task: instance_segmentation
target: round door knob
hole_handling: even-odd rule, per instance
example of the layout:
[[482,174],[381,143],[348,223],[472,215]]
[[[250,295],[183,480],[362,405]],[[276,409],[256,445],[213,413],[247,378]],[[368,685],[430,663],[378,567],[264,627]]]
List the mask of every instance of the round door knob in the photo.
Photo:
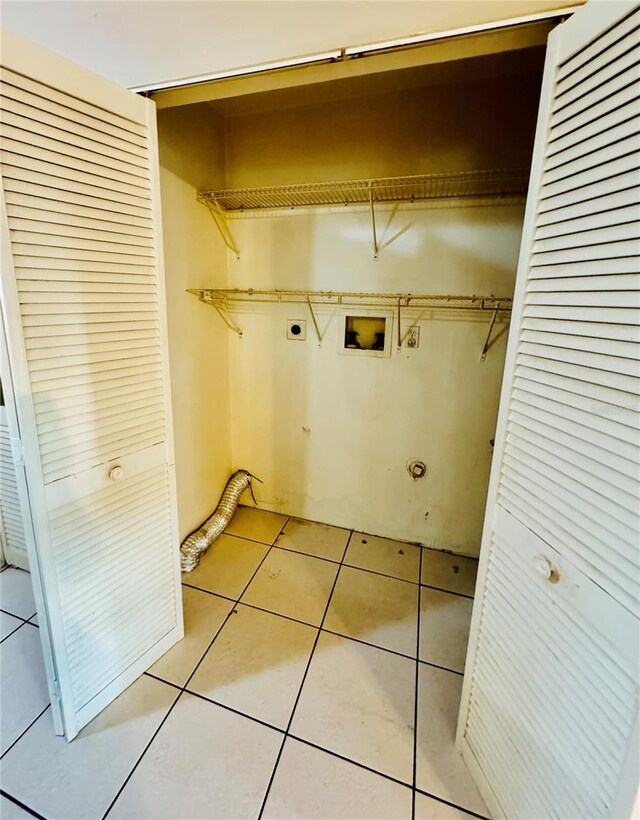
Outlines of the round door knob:
[[125,474],[125,469],[121,466],[117,465],[112,468],[109,473],[109,479],[113,481],[118,481],[124,478]]
[[548,558],[542,554],[538,554],[533,558],[533,563],[535,570],[539,576],[546,580],[553,582],[558,581],[558,575],[551,562]]

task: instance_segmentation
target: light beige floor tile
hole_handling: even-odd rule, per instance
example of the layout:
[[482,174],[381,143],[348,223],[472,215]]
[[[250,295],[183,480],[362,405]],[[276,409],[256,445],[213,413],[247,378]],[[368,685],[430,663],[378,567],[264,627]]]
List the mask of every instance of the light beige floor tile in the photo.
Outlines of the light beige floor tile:
[[284,529],[277,539],[276,545],[291,550],[340,562],[343,556],[346,545],[349,539],[350,531],[345,529],[299,519],[291,518],[286,524]]
[[377,572],[417,583],[419,579],[420,565],[420,547],[389,539],[368,535],[364,533],[354,532],[350,540],[344,562],[349,565]]
[[415,820],[469,820],[474,816],[463,811],[422,794],[416,791],[415,814]]
[[33,815],[20,807],[20,806],[10,800],[3,795],[0,795],[0,816],[1,820],[32,820]]
[[288,820],[292,818],[322,820],[354,820],[382,820],[410,818],[412,798],[410,789],[334,756],[288,737],[267,800],[263,817],[273,820]]
[[322,633],[312,659],[293,720],[291,734],[407,783],[412,783],[413,765],[413,734],[415,687],[415,661],[349,639]]
[[423,554],[421,583],[434,587],[466,595],[473,596],[477,571],[478,562],[473,559],[455,555],[432,549],[425,549]]
[[462,596],[423,587],[421,594],[420,640],[420,659],[462,673],[464,668],[473,601]]
[[242,598],[244,602],[315,625],[320,624],[339,565],[316,558],[279,549],[273,548],[254,578]]
[[415,657],[417,649],[418,585],[365,571],[343,566],[340,572],[323,627],[328,630],[369,642],[375,645]]
[[3,640],[18,628],[24,623],[21,619],[15,617],[4,612],[0,612],[0,640]]
[[209,593],[183,586],[183,598],[185,629],[185,637],[156,662],[148,671],[153,674],[176,685],[183,686],[206,651],[213,638],[234,605],[231,601]]
[[427,792],[471,811],[484,815],[488,812],[462,758],[455,749],[455,736],[463,676],[420,663],[419,673],[417,754],[416,761],[417,787]]
[[191,820],[203,818],[257,818],[282,741],[282,734],[256,722],[189,694],[183,694],[129,781],[109,815],[110,820],[137,820],[165,818]]
[[225,531],[230,534],[272,545],[287,521],[288,516],[252,507],[239,506]]
[[239,597],[253,574],[268,551],[269,547],[259,543],[223,534],[214,543],[192,572],[182,574],[183,583],[235,599]]
[[304,625],[273,614],[238,604],[236,612],[232,615],[208,652],[189,685],[190,690],[282,729],[287,727],[317,632],[316,628]]
[[100,714],[70,743],[54,733],[49,709],[26,733],[2,761],[3,789],[50,820],[70,820],[102,817],[179,693],[176,689],[144,674]]
[[28,624],[24,624],[0,644],[0,703],[0,753],[4,753],[40,714],[49,702],[49,697],[38,627]]
[[31,581],[30,573],[13,567],[9,567],[0,573],[0,608],[6,612],[27,620],[35,614],[36,610]]

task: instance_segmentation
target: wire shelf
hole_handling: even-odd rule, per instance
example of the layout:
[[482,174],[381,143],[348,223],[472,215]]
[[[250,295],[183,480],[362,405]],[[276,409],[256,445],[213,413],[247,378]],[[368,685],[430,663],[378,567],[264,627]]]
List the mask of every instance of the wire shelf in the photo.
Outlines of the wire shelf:
[[326,305],[358,305],[435,308],[492,311],[510,311],[512,304],[511,298],[488,295],[428,295],[422,294],[333,291],[246,289],[189,289],[189,293],[196,295],[201,301],[216,306],[227,306],[234,302],[283,303]]
[[374,202],[410,202],[445,198],[518,197],[526,195],[529,170],[519,168],[424,175],[405,176],[385,178],[233,189],[201,192],[197,195],[200,201],[213,204],[224,211],[239,211],[265,209],[290,209],[298,207],[363,204]]

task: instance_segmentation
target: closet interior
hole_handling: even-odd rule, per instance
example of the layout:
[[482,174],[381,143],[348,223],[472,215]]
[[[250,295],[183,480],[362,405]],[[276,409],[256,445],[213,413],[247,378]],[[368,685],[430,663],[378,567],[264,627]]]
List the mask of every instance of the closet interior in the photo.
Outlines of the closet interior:
[[209,513],[232,470],[244,467],[262,480],[255,491],[264,509],[477,557],[479,546],[545,49],[532,43],[516,49],[502,42],[502,51],[324,82],[292,85],[231,95],[223,83],[199,94],[219,98],[182,105],[178,92],[157,93],[162,202],[180,532],[186,537]]

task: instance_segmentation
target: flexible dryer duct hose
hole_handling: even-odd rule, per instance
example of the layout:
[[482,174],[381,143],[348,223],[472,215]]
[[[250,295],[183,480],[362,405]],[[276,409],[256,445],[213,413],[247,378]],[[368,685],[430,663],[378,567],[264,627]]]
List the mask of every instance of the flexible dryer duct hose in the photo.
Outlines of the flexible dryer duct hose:
[[245,489],[250,488],[253,497],[253,491],[251,483],[254,476],[246,470],[238,470],[232,476],[227,483],[219,502],[214,512],[201,527],[186,538],[182,544],[180,553],[181,568],[182,572],[190,572],[197,566],[202,556],[225,529],[234,514],[240,498]]

